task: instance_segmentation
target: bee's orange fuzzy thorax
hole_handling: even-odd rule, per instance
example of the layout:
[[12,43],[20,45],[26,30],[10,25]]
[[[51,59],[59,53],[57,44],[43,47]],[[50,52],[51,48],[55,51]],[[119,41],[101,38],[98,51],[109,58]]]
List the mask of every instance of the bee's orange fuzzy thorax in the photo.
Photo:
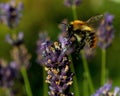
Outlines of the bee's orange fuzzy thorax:
[[81,29],[82,26],[85,25],[85,22],[84,22],[80,20],[75,20],[69,23],[72,25],[73,25],[73,30]]
[[73,21],[69,24],[76,25],[82,25],[86,23],[80,20],[75,20]]

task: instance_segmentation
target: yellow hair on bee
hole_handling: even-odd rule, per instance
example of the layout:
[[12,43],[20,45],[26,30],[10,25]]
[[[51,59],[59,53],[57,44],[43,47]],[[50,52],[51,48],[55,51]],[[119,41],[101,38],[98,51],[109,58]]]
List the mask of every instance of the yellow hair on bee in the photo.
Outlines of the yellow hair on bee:
[[73,20],[75,21],[70,22],[70,24],[75,25],[81,25],[86,23],[80,20]]
[[69,23],[72,25],[73,25],[73,30],[75,30],[79,29],[83,31],[87,30],[88,31],[92,31],[92,28],[87,25],[86,22],[79,20],[75,20]]
[[86,23],[80,20],[75,20],[69,23],[72,25],[73,25],[73,30],[81,29],[81,26],[85,24]]
[[82,25],[81,28],[82,31],[91,31],[94,30],[90,27],[86,25]]

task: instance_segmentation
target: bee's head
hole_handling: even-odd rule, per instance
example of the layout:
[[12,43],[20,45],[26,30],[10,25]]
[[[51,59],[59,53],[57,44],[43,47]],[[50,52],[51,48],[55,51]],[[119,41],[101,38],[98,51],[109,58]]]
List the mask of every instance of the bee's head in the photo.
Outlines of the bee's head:
[[68,32],[72,32],[73,30],[73,25],[72,24],[68,24],[67,29]]
[[73,24],[69,24],[61,23],[62,24],[65,26],[67,32],[71,33],[73,29]]

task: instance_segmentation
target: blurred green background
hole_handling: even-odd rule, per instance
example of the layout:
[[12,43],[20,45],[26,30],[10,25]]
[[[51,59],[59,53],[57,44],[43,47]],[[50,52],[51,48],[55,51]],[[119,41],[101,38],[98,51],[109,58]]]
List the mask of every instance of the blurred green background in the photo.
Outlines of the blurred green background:
[[[68,19],[68,21],[73,21],[72,9],[64,5],[64,0],[22,0],[24,4],[24,7],[23,16],[18,27],[16,29],[17,32],[23,31],[25,34],[25,43],[28,50],[32,55],[30,70],[28,70],[28,73],[32,89],[34,95],[32,96],[41,96],[43,87],[41,86],[43,85],[42,78],[42,67],[37,64],[36,61],[36,56],[37,58],[36,51],[36,42],[38,39],[38,33],[46,31],[52,40],[57,40],[58,36],[60,32],[58,25],[63,19]],[[85,21],[91,17],[92,16],[94,16],[98,14],[103,14],[107,12],[114,15],[115,16],[114,23],[115,33],[115,37],[112,44],[107,50],[107,65],[109,77],[113,82],[113,85],[117,85],[120,86],[120,36],[120,31],[119,33],[120,27],[120,0],[81,0],[81,3],[77,8],[78,19]],[[98,47],[97,50],[96,54],[94,58],[88,61],[90,70],[95,87],[98,88],[98,87],[100,83],[100,73],[101,55],[101,51]],[[0,57],[10,61],[11,59],[10,54],[9,56],[11,46],[5,42],[5,37],[10,31],[6,26],[1,24],[0,27]],[[82,90],[83,69],[83,65],[81,64],[76,64],[75,67],[76,72],[79,79],[79,83]],[[7,0],[0,0],[0,2],[5,2],[9,0]]]

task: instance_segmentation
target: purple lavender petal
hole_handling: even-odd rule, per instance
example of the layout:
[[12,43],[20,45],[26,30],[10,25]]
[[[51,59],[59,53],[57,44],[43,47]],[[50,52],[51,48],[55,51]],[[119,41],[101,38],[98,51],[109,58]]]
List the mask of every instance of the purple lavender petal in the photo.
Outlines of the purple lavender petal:
[[98,29],[97,35],[98,37],[98,45],[99,47],[104,49],[108,48],[111,44],[114,37],[114,29],[112,24],[114,17],[114,16],[109,14],[105,14],[104,18],[101,23]]
[[105,85],[99,88],[96,92],[97,93],[95,93],[91,96],[119,96],[120,90],[120,88],[119,87],[115,87],[113,92],[111,91],[112,87],[112,84],[110,83],[106,83]]

